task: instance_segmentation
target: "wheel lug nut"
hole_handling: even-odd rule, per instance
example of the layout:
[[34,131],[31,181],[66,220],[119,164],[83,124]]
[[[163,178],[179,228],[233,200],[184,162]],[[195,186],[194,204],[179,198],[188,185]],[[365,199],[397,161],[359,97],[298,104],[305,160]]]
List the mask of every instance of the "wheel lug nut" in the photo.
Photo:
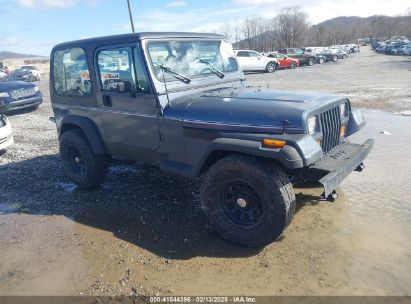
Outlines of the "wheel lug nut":
[[237,202],[237,203],[241,208],[245,208],[247,206],[247,202],[246,200],[242,198],[238,198],[236,202]]

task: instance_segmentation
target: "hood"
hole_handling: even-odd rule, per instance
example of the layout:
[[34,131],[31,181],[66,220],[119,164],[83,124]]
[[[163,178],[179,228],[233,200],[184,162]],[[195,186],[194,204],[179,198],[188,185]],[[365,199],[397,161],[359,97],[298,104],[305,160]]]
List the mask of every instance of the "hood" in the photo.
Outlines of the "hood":
[[34,84],[22,81],[7,81],[5,82],[0,82],[0,92],[7,92],[16,90],[21,89],[26,89],[35,87],[35,85]]
[[167,109],[165,117],[170,116],[174,118],[182,118],[183,126],[189,127],[210,128],[225,130],[248,131],[256,131],[260,132],[264,130],[270,133],[282,133],[284,126],[284,121],[288,120],[287,129],[287,133],[304,133],[306,128],[305,123],[307,115],[311,113],[327,107],[339,100],[344,99],[340,96],[330,95],[326,95],[310,92],[298,92],[262,89],[254,87],[231,88],[231,87],[205,91],[171,101],[169,110]]

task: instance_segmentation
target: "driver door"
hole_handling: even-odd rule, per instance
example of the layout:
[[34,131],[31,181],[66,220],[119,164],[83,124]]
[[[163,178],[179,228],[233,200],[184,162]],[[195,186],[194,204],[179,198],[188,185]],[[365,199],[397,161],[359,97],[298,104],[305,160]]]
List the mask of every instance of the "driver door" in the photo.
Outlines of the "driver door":
[[142,60],[140,51],[136,45],[125,45],[113,47],[100,48],[96,54],[97,77],[100,85],[97,94],[103,125],[103,131],[104,135],[110,145],[117,149],[120,145],[152,150],[156,150],[159,145],[159,132],[158,128],[159,118],[159,110],[156,103],[156,98],[150,86],[148,75]]

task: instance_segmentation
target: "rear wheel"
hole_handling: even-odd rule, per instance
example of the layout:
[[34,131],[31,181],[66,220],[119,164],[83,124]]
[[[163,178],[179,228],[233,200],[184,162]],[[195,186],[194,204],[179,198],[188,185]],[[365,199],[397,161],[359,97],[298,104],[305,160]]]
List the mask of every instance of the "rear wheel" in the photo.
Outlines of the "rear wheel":
[[241,155],[232,155],[218,161],[208,170],[201,186],[201,204],[210,222],[220,236],[230,242],[249,247],[257,247],[265,245],[279,238],[290,222],[294,214],[296,204],[295,195],[291,183],[281,168],[273,163],[253,157]]
[[271,73],[272,73],[277,69],[277,65],[273,62],[269,62],[266,67],[266,72]]
[[335,62],[338,60],[338,56],[336,55],[335,54],[332,58],[332,61]]
[[319,64],[323,64],[325,62],[324,58],[320,58],[319,60]]
[[297,66],[295,62],[291,62],[289,66],[290,69],[295,69]]
[[67,177],[81,189],[91,189],[96,187],[99,185],[106,175],[109,161],[109,157],[106,155],[100,155],[94,154],[91,148],[83,134],[80,130],[71,130],[64,133],[63,134],[60,139],[60,153],[63,163],[64,170]]

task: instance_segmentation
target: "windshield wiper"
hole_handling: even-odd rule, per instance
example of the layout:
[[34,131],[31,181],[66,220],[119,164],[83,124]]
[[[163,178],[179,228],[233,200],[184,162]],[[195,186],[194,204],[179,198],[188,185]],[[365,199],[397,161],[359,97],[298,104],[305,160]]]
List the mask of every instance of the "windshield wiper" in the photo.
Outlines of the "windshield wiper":
[[204,64],[208,66],[212,72],[216,74],[218,77],[222,78],[226,75],[223,72],[216,68],[211,64],[208,62],[200,58],[195,58],[199,61]]
[[182,81],[187,84],[191,82],[191,79],[179,73],[168,67],[164,66],[160,64],[156,65],[164,72],[166,72],[173,76],[174,77]]

